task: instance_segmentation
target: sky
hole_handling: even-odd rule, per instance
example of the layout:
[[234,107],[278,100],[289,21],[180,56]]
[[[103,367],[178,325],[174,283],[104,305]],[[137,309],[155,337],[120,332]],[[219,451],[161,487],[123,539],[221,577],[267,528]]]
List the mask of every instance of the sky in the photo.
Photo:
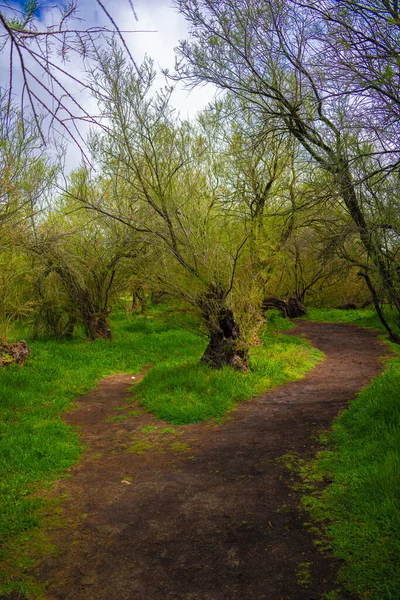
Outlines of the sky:
[[[125,33],[124,38],[136,63],[140,64],[146,54],[154,60],[155,68],[160,72],[155,85],[165,85],[165,79],[161,72],[161,68],[174,72],[175,56],[174,49],[181,39],[188,37],[188,27],[185,20],[172,5],[172,0],[132,0],[137,19],[134,18],[129,0],[101,0],[121,30],[135,30],[131,33]],[[183,84],[177,83],[171,102],[182,118],[192,118],[212,100],[216,90],[210,85],[198,87],[193,90],[185,89]],[[79,16],[83,21],[79,26],[83,29],[91,26],[102,25],[110,26],[108,19],[95,0],[78,0]],[[57,21],[59,13],[56,6],[62,2],[49,2],[45,0],[38,0],[41,7],[38,17],[48,25]],[[88,110],[96,112],[94,100],[79,90],[79,85],[66,79],[68,90],[75,94]],[[8,78],[9,54],[3,51],[0,56],[0,87],[6,87]],[[80,158],[79,154],[69,143],[66,159],[68,170],[79,164]],[[22,80],[17,69],[14,75],[14,84],[15,98],[17,99]],[[72,65],[73,75],[79,79],[83,77],[79,70],[79,66]],[[22,6],[21,0],[16,0],[14,6]],[[85,136],[85,125],[80,129]]]
[[[118,25],[121,30],[135,30],[135,32],[124,34],[125,40],[136,63],[140,63],[146,54],[154,59],[156,69],[161,72],[161,69],[168,69],[170,73],[174,71],[175,57],[174,49],[178,44],[180,39],[188,38],[188,27],[184,18],[173,6],[171,0],[133,0],[133,6],[138,20],[136,21],[129,4],[129,0],[102,0],[104,5]],[[176,90],[174,94],[172,103],[179,112],[182,118],[192,118],[211,101],[215,93],[215,89],[210,85],[203,86],[190,91],[181,84],[176,84]],[[100,24],[110,24],[95,0],[78,0],[81,15],[87,23]],[[164,77],[160,74],[158,81],[160,85],[166,84]]]
[[[131,24],[136,28],[156,31],[152,33],[139,33],[127,35],[127,41],[135,60],[140,62],[146,53],[153,58],[157,69],[166,68],[173,72],[175,61],[174,47],[178,45],[179,40],[188,37],[187,24],[183,16],[178,13],[169,0],[134,0],[134,7],[139,21]],[[190,118],[195,116],[198,111],[203,109],[213,98],[215,90],[211,85],[203,86],[190,91],[179,85],[173,97],[173,103],[179,111],[182,118]],[[121,10],[120,26],[125,22],[123,18],[125,10]]]

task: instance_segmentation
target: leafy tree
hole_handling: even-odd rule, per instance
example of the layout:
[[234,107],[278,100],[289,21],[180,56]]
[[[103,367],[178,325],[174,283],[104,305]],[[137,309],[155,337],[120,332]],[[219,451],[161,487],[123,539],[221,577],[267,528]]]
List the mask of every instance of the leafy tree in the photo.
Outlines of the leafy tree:
[[43,202],[47,192],[55,180],[57,169],[45,155],[36,124],[33,120],[25,120],[15,109],[8,106],[3,97],[3,102],[0,102],[0,235],[5,235],[7,229],[10,233],[14,227],[22,227],[26,221],[43,209]]
[[0,338],[7,336],[9,326],[15,318],[25,316],[33,309],[31,294],[32,290],[31,273],[32,266],[22,251],[20,243],[25,234],[41,216],[46,204],[46,198],[57,174],[57,168],[44,153],[38,130],[34,121],[24,119],[14,108],[9,109],[4,102],[0,104],[0,261],[1,265],[0,290]]
[[89,340],[100,338],[108,339],[112,336],[109,321],[109,314],[122,292],[126,290],[132,267],[131,262],[137,252],[119,226],[106,225],[96,214],[89,214],[72,199],[78,194],[87,197],[102,193],[99,186],[90,186],[87,180],[86,169],[72,173],[70,185],[64,197],[58,201],[57,211],[53,203],[52,210],[46,219],[26,233],[22,241],[24,249],[35,258],[37,275],[35,288],[37,307],[35,323],[36,331],[61,336],[71,336],[77,323],[82,326]]
[[[248,236],[240,216],[221,209],[220,190],[211,179],[208,163],[209,146],[193,125],[176,119],[169,105],[171,89],[167,88],[155,94],[150,93],[155,74],[151,62],[147,60],[141,67],[139,77],[118,50],[114,49],[112,53],[103,53],[92,83],[102,112],[110,118],[107,132],[95,135],[92,141],[96,160],[111,193],[95,200],[80,196],[80,200],[86,207],[123,224],[129,229],[136,243],[153,247],[141,271],[148,282],[152,282],[155,288],[164,290],[185,300],[202,318],[210,341],[202,360],[218,367],[227,364],[246,369],[250,333],[239,326],[252,321],[244,315],[248,312],[239,296],[244,293],[243,283],[249,287],[248,253],[246,247]],[[236,309],[240,304],[240,313],[237,317]]]
[[[397,261],[391,261],[381,245],[371,205],[371,195],[368,186],[375,174],[393,171],[398,165],[397,150],[384,145],[378,129],[372,125],[368,127],[356,110],[358,98],[356,92],[349,94],[340,77],[335,77],[335,65],[319,60],[322,48],[321,33],[326,31],[327,23],[312,11],[308,3],[238,0],[227,3],[220,0],[179,0],[175,3],[192,25],[191,39],[181,43],[179,48],[180,60],[178,67],[180,77],[194,83],[211,82],[239,96],[249,105],[262,121],[275,121],[276,129],[285,131],[298,140],[308,154],[325,173],[337,195],[337,202],[343,204],[356,229],[359,240],[367,256],[369,270],[367,274],[378,280],[386,298],[395,309],[397,322],[400,322],[400,285]],[[400,336],[390,329],[391,338],[400,343]],[[387,24],[395,36],[396,22],[391,26],[388,20]],[[363,18],[369,18],[366,8]],[[333,74],[334,83],[328,84]],[[369,96],[371,102],[373,107],[373,96]]]

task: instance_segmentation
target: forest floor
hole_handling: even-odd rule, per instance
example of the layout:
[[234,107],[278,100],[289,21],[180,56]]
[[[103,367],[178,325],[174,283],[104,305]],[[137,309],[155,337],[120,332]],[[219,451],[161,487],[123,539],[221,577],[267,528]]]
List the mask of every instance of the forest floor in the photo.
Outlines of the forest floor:
[[285,466],[284,455],[297,454],[306,459],[315,455],[318,435],[328,429],[335,416],[381,370],[381,356],[388,352],[373,332],[346,324],[320,323],[301,321],[291,333],[304,336],[325,353],[325,359],[302,379],[274,389],[251,401],[242,403],[223,420],[176,427],[158,420],[132,401],[132,375],[115,375],[104,378],[97,389],[79,398],[75,410],[63,416],[70,425],[79,426],[86,451],[78,464],[70,468],[68,478],[59,480],[48,495],[61,497],[64,525],[48,532],[58,553],[38,564],[31,574],[36,580],[46,583],[46,600],[310,600],[320,598],[350,598],[345,593],[335,593],[338,562],[319,552],[305,523],[307,516],[298,509],[300,491],[293,489],[292,477]]

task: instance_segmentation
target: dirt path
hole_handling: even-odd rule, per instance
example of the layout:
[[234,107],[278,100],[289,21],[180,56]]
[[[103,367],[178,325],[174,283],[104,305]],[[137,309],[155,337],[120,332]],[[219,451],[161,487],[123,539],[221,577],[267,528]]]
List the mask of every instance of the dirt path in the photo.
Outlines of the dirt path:
[[[64,506],[69,525],[66,529],[50,532],[60,550],[59,556],[43,562],[34,573],[37,578],[48,583],[48,599],[97,600],[312,600],[335,587],[336,562],[321,555],[314,547],[311,535],[303,525],[305,518],[296,507],[298,499],[287,484],[287,473],[277,458],[290,451],[309,456],[313,453],[313,436],[326,429],[338,412],[380,369],[380,356],[387,352],[373,333],[347,325],[299,322],[295,335],[303,334],[326,353],[326,359],[302,380],[273,390],[252,401],[239,406],[232,419],[217,427],[208,424],[185,426],[175,432],[143,411],[124,420],[105,421],[110,417],[125,416],[133,407],[125,402],[132,379],[127,375],[106,377],[96,390],[79,399],[80,407],[66,417],[69,423],[82,427],[82,437],[89,447],[82,461],[70,470],[72,478],[59,481],[56,492],[69,496]],[[308,588],[300,584],[299,579],[309,580]],[[153,446],[141,456],[145,444]],[[126,451],[132,444],[135,452]]]

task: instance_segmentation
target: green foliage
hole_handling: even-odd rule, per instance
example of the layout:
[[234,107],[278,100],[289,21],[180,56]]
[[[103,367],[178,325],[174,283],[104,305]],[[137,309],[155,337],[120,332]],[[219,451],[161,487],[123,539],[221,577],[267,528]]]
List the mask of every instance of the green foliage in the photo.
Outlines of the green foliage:
[[288,319],[283,317],[280,311],[276,310],[269,310],[266,314],[267,325],[269,333],[276,332],[283,332],[291,329],[296,326],[292,321]]

